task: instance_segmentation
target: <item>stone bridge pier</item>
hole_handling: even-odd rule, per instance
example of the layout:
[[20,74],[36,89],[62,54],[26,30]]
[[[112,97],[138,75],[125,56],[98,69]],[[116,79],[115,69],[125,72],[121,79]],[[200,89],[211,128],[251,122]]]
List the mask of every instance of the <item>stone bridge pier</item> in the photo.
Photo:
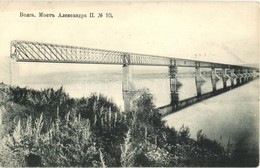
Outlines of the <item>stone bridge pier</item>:
[[[230,72],[231,88],[232,87],[234,87],[235,83],[236,78],[237,80],[237,75],[235,73],[235,69],[231,69]],[[236,82],[236,84],[237,84],[237,83]]]
[[211,78],[212,88],[213,92],[217,90],[217,82],[221,79],[217,74],[216,70],[213,66],[211,69]]
[[177,109],[178,108],[179,98],[179,89],[181,88],[182,84],[178,79],[177,76],[178,71],[176,63],[176,60],[171,60],[171,65],[169,66],[169,70],[170,86],[171,101],[170,105],[171,104],[173,109]]
[[122,91],[124,103],[124,111],[127,112],[132,110],[132,94],[133,90],[132,81],[132,74],[130,70],[130,55],[126,54],[127,55],[124,55],[123,59],[122,76],[123,74],[122,87]]
[[229,76],[227,71],[229,70],[226,68],[222,68],[222,78],[223,84],[223,88],[227,88],[227,81],[232,77]]
[[235,69],[235,73],[237,77],[236,80],[237,85],[240,85],[242,82],[243,75],[241,74],[241,70],[239,69]]
[[195,81],[196,87],[197,97],[201,97],[202,93],[202,88],[201,90],[202,85],[207,81],[202,77],[201,71],[200,64],[199,62],[196,62],[195,73]]

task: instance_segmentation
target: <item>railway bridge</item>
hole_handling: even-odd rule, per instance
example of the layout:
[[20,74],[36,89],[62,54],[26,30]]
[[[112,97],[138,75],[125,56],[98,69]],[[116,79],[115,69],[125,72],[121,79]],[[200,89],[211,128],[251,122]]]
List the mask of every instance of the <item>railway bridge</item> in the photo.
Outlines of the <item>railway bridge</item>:
[[[132,78],[132,74],[129,68],[136,65],[141,66],[167,66],[169,70],[170,96],[171,100],[170,104],[159,108],[160,112],[164,115],[174,112],[198,102],[242,85],[257,78],[258,76],[259,69],[255,67],[244,66],[240,65],[226,64],[193,60],[177,58],[158,56],[125,52],[106,50],[81,47],[44,43],[24,41],[11,41],[10,56],[18,62],[36,62],[59,63],[69,63],[92,64],[113,64],[122,66],[122,90],[124,102],[124,111],[131,111],[133,107],[132,101],[136,91],[133,84]],[[195,77],[194,82],[196,86],[196,96],[180,101],[179,98],[179,90],[183,84],[178,79],[178,67],[190,67],[194,68]],[[201,88],[205,81],[200,68],[210,68],[211,74],[211,78],[212,92],[202,94]],[[217,87],[217,82],[223,81],[223,88],[219,89]],[[231,83],[231,86],[227,86],[227,82],[229,79]]]

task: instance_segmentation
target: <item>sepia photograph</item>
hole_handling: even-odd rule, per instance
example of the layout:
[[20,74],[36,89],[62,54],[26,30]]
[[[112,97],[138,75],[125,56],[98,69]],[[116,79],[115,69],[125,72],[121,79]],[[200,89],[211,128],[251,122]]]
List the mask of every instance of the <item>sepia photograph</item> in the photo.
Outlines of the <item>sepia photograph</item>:
[[259,1],[148,1],[61,1],[0,1],[0,167],[259,167],[259,159],[259,32],[260,20]]

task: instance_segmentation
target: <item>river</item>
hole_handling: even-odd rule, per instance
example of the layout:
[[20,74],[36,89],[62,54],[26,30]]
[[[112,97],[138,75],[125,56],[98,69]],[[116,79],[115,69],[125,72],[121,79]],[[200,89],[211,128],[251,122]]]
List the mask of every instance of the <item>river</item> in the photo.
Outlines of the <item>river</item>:
[[[34,70],[30,69],[31,65],[28,63],[16,63],[16,69],[18,69],[18,73],[11,73],[17,75],[12,75],[12,85],[16,85],[22,87],[28,87],[36,89],[40,89],[52,87],[56,89],[62,86],[69,95],[76,98],[87,96],[94,92],[101,93],[110,98],[123,109],[122,84],[122,66],[105,66],[96,65],[90,69],[84,68],[85,66],[79,65],[82,69],[74,71],[72,65],[68,64],[66,66],[49,64],[38,63],[38,68]],[[163,106],[169,104],[170,100],[170,89],[168,73],[168,67],[144,67],[132,66],[131,70],[134,85],[136,90],[144,88],[148,88],[154,96],[154,102],[157,107]],[[178,79],[183,85],[179,92],[179,98],[182,100],[196,95],[196,91],[194,73],[194,68],[179,68],[179,74]],[[205,77],[206,81],[202,87],[202,93],[204,93],[212,91],[211,81],[209,77]],[[218,82],[216,87],[221,88],[223,87],[222,82]],[[104,69],[104,67],[107,67],[111,69]],[[203,71],[208,71],[211,69],[206,69]],[[55,69],[52,71],[47,69]],[[61,71],[53,71],[57,69]],[[231,85],[229,81],[227,85]],[[43,68],[43,71],[39,70]],[[43,72],[47,71],[47,73]]]
[[222,94],[203,101],[194,105],[193,105],[173,114],[164,117],[164,119],[168,125],[173,127],[178,130],[182,125],[190,127],[191,137],[196,138],[196,133],[201,129],[210,139],[214,139],[220,142],[225,145],[230,138],[230,142],[234,144],[239,141],[243,141],[244,145],[250,150],[247,151],[254,151],[258,152],[259,134],[259,80],[256,80],[249,83],[228,92]]

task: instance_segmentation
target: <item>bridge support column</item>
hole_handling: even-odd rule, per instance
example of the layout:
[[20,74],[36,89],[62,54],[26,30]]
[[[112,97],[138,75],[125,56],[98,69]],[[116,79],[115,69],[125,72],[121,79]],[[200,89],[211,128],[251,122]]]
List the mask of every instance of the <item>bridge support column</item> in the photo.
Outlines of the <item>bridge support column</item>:
[[252,78],[253,80],[257,78],[256,77],[257,75],[255,70],[252,70],[253,77]]
[[230,74],[231,78],[230,77],[231,82],[231,87],[235,86],[234,85],[234,80],[237,79],[237,74],[236,76],[235,71],[236,70],[232,69],[230,71],[231,76]]
[[247,69],[247,77],[248,75],[247,80],[248,82],[251,81],[251,70],[249,69]]
[[248,69],[245,69],[245,74],[246,84],[249,80],[249,74]]
[[217,86],[216,85],[219,80],[220,80],[220,77],[217,75],[216,70],[213,66],[211,69],[211,75],[212,89],[214,93],[217,89]]
[[239,71],[240,80],[240,84],[243,84],[244,80],[243,70],[241,68]]
[[222,71],[222,76],[223,84],[223,88],[226,88],[227,86],[227,80],[230,78],[227,73],[227,69],[225,68],[223,68]]
[[254,80],[254,71],[255,70],[251,69],[251,80]]
[[197,94],[198,97],[201,97],[202,93],[201,86],[204,84],[205,80],[202,76],[201,73],[200,65],[197,61],[196,65],[195,74],[195,79]]
[[248,67],[247,72],[247,82],[251,81],[251,71]]
[[242,83],[246,83],[247,79],[247,73],[246,69],[242,69],[242,75],[243,75],[242,79]]
[[254,72],[251,68],[250,73],[250,79],[253,80],[254,80],[254,73],[252,72]]
[[240,85],[242,81],[241,80],[243,76],[240,72],[241,70],[240,69],[236,69],[235,71],[236,77],[237,75],[236,81],[236,85]]
[[169,70],[170,84],[171,99],[171,103],[173,110],[177,108],[178,108],[179,96],[179,92],[178,92],[181,86],[182,86],[181,82],[178,81],[177,76],[177,71],[178,73],[177,67],[175,59],[173,64],[173,62],[171,59],[171,66],[169,66]]
[[250,81],[254,79],[253,76],[254,76],[253,71],[252,69],[249,69],[249,77],[250,75],[249,79]]
[[130,64],[129,66],[130,60],[130,59],[129,55],[124,55],[124,61],[122,74],[123,74],[122,88],[124,104],[124,111],[127,112],[132,110],[132,87],[131,83],[132,79],[132,74],[130,70]]

